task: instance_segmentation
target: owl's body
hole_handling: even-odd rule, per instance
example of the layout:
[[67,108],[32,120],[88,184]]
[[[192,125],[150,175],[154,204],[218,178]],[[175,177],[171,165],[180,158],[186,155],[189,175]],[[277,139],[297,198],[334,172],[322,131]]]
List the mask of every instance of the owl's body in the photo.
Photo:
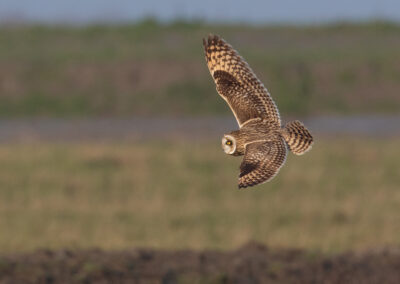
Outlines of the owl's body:
[[247,145],[255,141],[270,141],[276,139],[277,135],[279,136],[280,129],[275,126],[270,124],[268,121],[260,119],[253,119],[247,123],[242,126],[239,130],[232,131],[231,133],[225,135],[224,137],[230,136],[235,140],[236,144],[236,149],[232,155],[236,156],[240,156],[245,154],[245,149]]
[[310,133],[300,121],[289,122],[283,129],[278,110],[269,93],[265,87],[257,78],[249,66],[239,54],[228,44],[217,36],[210,36],[204,42],[207,65],[216,84],[218,92],[230,107],[239,125],[240,129],[224,135],[222,139],[222,145],[225,153],[236,156],[244,156],[240,169],[239,182],[239,188],[244,188],[266,182],[273,178],[283,165],[286,159],[288,148],[295,154],[300,155],[311,149],[313,138]]

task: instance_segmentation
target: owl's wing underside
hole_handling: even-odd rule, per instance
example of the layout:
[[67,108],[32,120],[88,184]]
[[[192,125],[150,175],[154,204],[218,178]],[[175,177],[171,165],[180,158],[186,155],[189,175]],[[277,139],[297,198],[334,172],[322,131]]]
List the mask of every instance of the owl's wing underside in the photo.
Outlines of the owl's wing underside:
[[281,123],[279,113],[275,104],[267,90],[248,65],[240,55],[227,43],[219,37],[210,35],[208,38],[203,40],[207,64],[211,74],[216,84],[217,91],[228,104],[233,112],[240,127],[247,121],[254,118],[262,118],[268,120],[271,124],[279,127]]
[[239,189],[244,188],[266,182],[272,179],[279,171],[286,159],[287,153],[286,145],[282,137],[277,137],[277,139],[272,141],[266,141],[256,142],[246,145],[246,151],[242,162],[240,166],[239,185]]

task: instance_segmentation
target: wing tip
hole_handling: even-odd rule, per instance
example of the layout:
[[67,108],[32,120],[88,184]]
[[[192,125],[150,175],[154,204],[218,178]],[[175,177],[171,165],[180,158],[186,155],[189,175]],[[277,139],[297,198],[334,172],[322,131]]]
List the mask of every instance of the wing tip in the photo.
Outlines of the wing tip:
[[224,41],[219,35],[213,34],[210,33],[206,38],[203,38],[203,45],[205,49],[210,46],[215,44],[219,44],[224,43]]
[[248,181],[247,182],[240,179],[243,179],[241,178],[239,179],[238,188],[239,190],[244,189],[258,185],[260,185],[268,182],[272,180],[276,175],[276,174],[265,180]]
[[202,39],[204,48],[208,47],[207,46],[206,38],[204,38]]
[[239,190],[243,189],[247,189],[245,188],[249,187],[249,185],[242,183],[239,182],[238,187]]
[[243,189],[254,186],[260,183],[262,183],[263,182],[257,179],[251,178],[249,177],[249,173],[244,174],[240,173],[239,176],[238,183],[238,187],[239,189]]

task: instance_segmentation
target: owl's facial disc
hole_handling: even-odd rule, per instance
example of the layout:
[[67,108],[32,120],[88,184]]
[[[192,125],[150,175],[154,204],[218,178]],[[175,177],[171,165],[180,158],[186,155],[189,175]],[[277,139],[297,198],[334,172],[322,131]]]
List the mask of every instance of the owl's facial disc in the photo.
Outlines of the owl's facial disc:
[[228,154],[232,154],[235,152],[236,148],[236,141],[234,137],[230,135],[224,135],[224,136],[222,139],[222,147],[225,153]]

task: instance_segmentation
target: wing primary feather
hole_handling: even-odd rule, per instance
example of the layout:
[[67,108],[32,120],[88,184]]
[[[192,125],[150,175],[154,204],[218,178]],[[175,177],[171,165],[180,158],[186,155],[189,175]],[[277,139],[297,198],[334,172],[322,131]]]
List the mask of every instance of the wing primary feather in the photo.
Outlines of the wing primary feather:
[[278,128],[281,124],[279,112],[269,93],[260,80],[256,76],[250,67],[247,63],[232,46],[227,43],[219,36],[210,34],[206,39],[203,39],[203,43],[207,65],[212,76],[217,86],[217,91],[227,102],[230,106],[240,126],[250,119],[259,118],[267,119],[274,125]]
[[279,171],[285,162],[286,160],[287,152],[286,143],[284,142],[282,137],[276,137],[277,139],[272,141],[256,142],[246,145],[246,149],[244,157],[240,167],[239,181],[238,185],[239,189],[248,187],[264,183],[272,179]]

